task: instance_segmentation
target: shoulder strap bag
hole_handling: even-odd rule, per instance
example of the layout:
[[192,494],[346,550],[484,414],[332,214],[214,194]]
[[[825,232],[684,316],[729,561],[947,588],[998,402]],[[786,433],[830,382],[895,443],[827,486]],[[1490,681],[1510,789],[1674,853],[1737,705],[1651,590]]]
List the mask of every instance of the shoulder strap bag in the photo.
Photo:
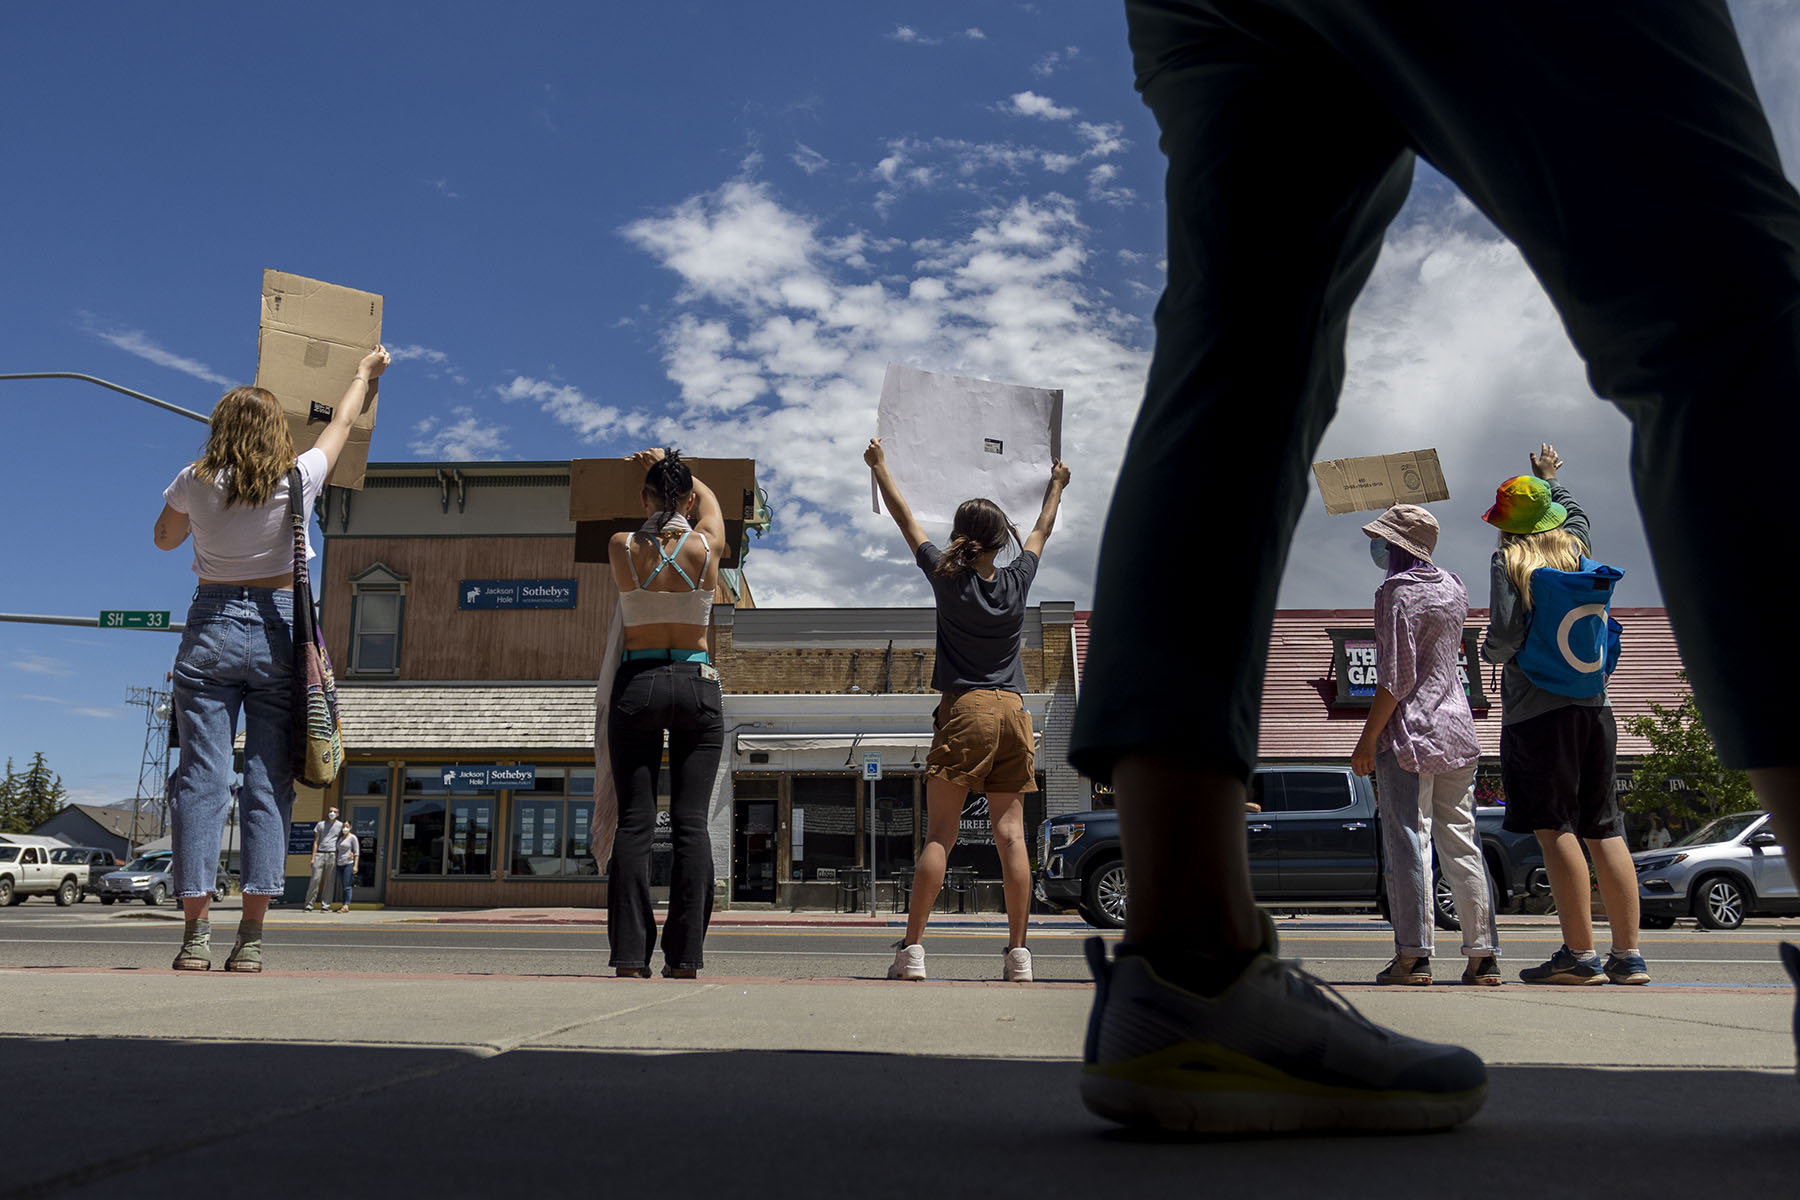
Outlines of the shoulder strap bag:
[[294,540],[294,568],[293,591],[295,666],[294,676],[295,704],[294,776],[299,784],[322,789],[335,781],[343,762],[340,716],[333,673],[317,621],[306,558],[306,538],[302,475],[297,467],[289,473],[289,508]]

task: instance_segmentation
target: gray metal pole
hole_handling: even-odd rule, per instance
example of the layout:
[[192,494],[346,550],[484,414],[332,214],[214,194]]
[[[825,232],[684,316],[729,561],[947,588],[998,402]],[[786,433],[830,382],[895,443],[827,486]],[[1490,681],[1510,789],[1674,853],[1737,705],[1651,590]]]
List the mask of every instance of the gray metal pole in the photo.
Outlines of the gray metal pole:
[[[0,613],[0,622],[5,622],[90,627],[99,627],[98,617],[80,617],[26,614]],[[159,626],[147,631],[184,633],[185,623],[172,622],[165,626]]]
[[0,374],[0,380],[70,379],[92,383],[140,400],[170,412],[204,423],[209,423],[209,417],[109,381],[81,373],[65,372],[44,372],[40,373],[20,373]]
[[871,918],[877,917],[876,890],[876,797],[873,779],[867,782],[868,804],[869,862],[869,901]]

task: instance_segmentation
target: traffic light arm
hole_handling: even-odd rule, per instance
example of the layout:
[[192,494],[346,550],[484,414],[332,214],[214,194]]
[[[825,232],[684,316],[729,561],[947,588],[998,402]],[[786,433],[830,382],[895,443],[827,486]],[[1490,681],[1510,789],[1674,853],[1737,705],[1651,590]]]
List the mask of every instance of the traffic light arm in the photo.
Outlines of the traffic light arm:
[[0,374],[0,380],[71,379],[89,382],[140,400],[173,413],[204,423],[209,423],[209,417],[109,381],[81,373],[59,372],[38,373]]

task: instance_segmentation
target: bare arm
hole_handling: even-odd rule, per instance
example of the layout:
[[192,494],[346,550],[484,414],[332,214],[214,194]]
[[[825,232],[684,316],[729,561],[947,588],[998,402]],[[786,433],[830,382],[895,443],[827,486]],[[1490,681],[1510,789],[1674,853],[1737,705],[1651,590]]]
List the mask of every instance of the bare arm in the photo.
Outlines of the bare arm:
[[1373,773],[1379,738],[1397,707],[1397,697],[1384,686],[1378,686],[1361,735],[1352,755],[1351,763],[1353,771],[1360,776]]
[[885,462],[885,453],[878,438],[872,438],[864,455],[865,462],[870,466],[884,504],[899,528],[911,551],[915,554],[928,539],[907,505]]
[[1040,557],[1045,543],[1050,535],[1056,519],[1062,493],[1070,478],[1069,468],[1060,460],[1055,460],[1042,508],[1034,526],[1024,543],[1023,550]]
[[351,427],[363,411],[371,380],[378,378],[390,363],[388,352],[379,346],[362,360],[342,399],[335,409],[326,429],[320,433],[314,448],[321,450],[326,458],[326,475],[329,476],[348,438]]
[[156,546],[165,551],[174,550],[186,541],[190,531],[190,520],[188,514],[180,512],[165,504],[165,507],[155,524],[153,537]]

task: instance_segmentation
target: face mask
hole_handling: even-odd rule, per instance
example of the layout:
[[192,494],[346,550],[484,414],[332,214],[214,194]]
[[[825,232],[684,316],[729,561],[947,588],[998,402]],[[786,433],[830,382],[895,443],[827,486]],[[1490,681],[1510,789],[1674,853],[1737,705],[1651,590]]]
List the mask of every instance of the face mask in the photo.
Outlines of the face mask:
[[1369,544],[1370,556],[1375,565],[1385,572],[1389,569],[1389,544],[1383,538],[1369,538]]

